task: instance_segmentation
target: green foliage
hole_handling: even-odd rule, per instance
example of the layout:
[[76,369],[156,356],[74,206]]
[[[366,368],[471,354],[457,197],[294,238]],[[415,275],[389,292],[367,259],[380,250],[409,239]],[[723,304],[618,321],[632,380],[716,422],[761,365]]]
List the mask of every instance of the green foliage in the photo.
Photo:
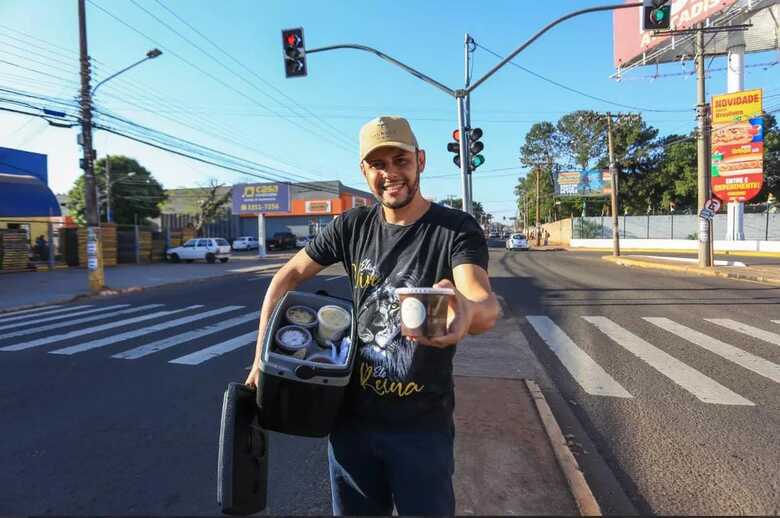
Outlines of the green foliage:
[[[481,202],[476,201],[472,201],[472,207],[475,219],[482,224],[483,218],[490,220],[492,220],[494,216],[485,213],[484,208]],[[441,202],[445,205],[447,205],[453,208],[461,210],[463,205],[462,198],[449,198]]]
[[606,132],[606,119],[593,111],[581,110],[564,115],[558,122],[556,128],[558,147],[565,167],[575,167],[579,169],[588,169],[592,166],[594,161],[605,155],[607,147]]
[[[134,159],[124,156],[112,156],[108,157],[95,161],[95,177],[99,211],[101,221],[107,221],[107,197],[110,189],[112,222],[122,225],[134,224],[135,221],[142,222],[147,218],[153,218],[160,215],[160,205],[167,197],[161,184],[154,179],[151,173]],[[78,222],[84,223],[86,219],[85,178],[83,173],[75,182],[68,194],[70,211]],[[107,160],[110,160],[110,177],[107,178],[106,170]]]

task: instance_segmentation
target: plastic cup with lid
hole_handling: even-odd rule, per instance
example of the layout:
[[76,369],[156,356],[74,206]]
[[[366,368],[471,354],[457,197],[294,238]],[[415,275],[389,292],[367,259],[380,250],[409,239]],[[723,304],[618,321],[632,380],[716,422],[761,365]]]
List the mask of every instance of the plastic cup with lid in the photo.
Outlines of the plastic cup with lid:
[[412,288],[398,288],[394,291],[399,298],[401,309],[401,333],[407,337],[434,337],[446,335],[447,330],[447,314],[449,298],[455,294],[453,289],[447,288],[414,287]]
[[341,307],[336,305],[325,305],[320,308],[317,313],[318,328],[317,329],[317,337],[320,344],[324,345],[330,342],[336,342],[340,340],[349,328],[351,323],[351,316],[349,312]]

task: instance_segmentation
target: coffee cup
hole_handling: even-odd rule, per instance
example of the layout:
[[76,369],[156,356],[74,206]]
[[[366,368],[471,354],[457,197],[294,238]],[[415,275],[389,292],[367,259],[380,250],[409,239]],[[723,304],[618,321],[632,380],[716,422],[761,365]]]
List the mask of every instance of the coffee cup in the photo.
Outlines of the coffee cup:
[[446,335],[447,331],[447,315],[449,298],[455,294],[453,289],[445,288],[434,288],[418,287],[416,288],[398,288],[394,291],[399,298],[401,309],[401,334],[406,337],[425,337],[429,338]]
[[333,305],[325,305],[318,310],[317,315],[318,326],[317,331],[317,338],[320,344],[325,345],[329,342],[337,343],[344,335],[349,328],[351,323],[351,316],[348,311],[339,306]]

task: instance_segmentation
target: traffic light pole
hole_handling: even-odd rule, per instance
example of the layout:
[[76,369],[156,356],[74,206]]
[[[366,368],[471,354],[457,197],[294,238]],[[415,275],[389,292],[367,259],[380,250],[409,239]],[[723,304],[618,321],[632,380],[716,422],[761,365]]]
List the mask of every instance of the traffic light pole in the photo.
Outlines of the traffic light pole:
[[[461,174],[465,171],[464,188],[464,210],[469,214],[473,215],[472,181],[471,166],[469,159],[470,154],[463,155],[461,150],[462,161],[466,163],[465,170],[462,163],[461,166]],[[464,88],[468,88],[471,78],[470,68],[470,63],[473,41],[469,34],[466,32],[464,43]],[[465,101],[465,128],[471,128],[471,117],[470,96],[466,94]],[[460,131],[460,135],[464,135],[467,133],[461,126]],[[469,141],[466,148],[468,151]]]
[[612,187],[611,190],[611,205],[613,233],[613,256],[617,257],[620,256],[620,252],[618,220],[618,177],[615,166],[613,145],[612,128],[612,114],[607,112],[608,145],[609,161],[609,168]]
[[94,294],[102,290],[104,283],[101,230],[99,221],[94,170],[92,136],[92,108],[90,84],[90,67],[87,43],[85,0],[78,0],[79,39],[80,43],[81,112],[83,162],[83,168],[85,172],[85,205],[87,228],[87,241],[86,245],[89,286],[90,292]]
[[464,89],[454,90],[435,80],[423,73],[376,49],[364,45],[352,44],[343,44],[333,45],[311,49],[304,49],[304,56],[315,53],[341,49],[353,49],[369,52],[386,61],[403,69],[407,72],[455,98],[457,102],[458,127],[460,131],[459,145],[461,160],[461,173],[463,184],[463,198],[464,210],[471,213],[470,175],[467,150],[469,149],[467,132],[465,130],[468,125],[468,97],[472,92],[516,56],[549,30],[566,20],[588,13],[638,7],[644,5],[641,1],[637,2],[599,6],[574,11],[551,22],[538,31],[523,44],[507,56],[473,84],[469,85],[469,67],[468,46],[470,37],[466,34],[466,66],[467,84]]

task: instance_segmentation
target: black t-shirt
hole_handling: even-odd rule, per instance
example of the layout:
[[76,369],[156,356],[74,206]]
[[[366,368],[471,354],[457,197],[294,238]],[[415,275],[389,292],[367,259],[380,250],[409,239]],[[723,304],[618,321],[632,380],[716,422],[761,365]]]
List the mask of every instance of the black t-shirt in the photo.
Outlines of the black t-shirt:
[[422,345],[403,337],[400,332],[400,305],[393,289],[401,287],[429,287],[443,279],[453,280],[453,268],[462,264],[475,264],[487,270],[488,252],[483,233],[474,218],[463,212],[432,203],[429,210],[416,222],[405,227],[385,222],[381,205],[353,209],[334,220],[306,247],[307,255],[323,266],[343,262],[352,286],[358,333],[358,349],[342,412],[343,417],[384,428],[397,427],[412,429],[445,429],[451,425],[454,402],[452,362],[456,350],[454,346],[441,349]]

